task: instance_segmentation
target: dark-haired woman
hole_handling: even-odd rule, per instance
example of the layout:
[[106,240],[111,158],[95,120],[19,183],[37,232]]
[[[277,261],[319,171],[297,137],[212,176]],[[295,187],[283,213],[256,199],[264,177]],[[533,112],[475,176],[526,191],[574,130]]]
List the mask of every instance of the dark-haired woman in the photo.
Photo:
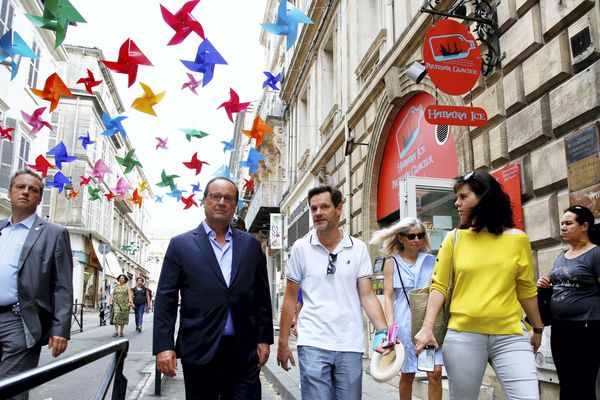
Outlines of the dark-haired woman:
[[570,245],[569,249],[559,255],[549,275],[540,277],[537,283],[538,288],[552,288],[550,307],[552,318],[551,347],[554,362],[556,366],[560,387],[560,400],[596,400],[595,385],[600,367],[600,246],[600,228],[594,225],[594,216],[590,210],[581,206],[573,206],[565,210],[560,223],[560,231],[563,241]]
[[109,303],[112,307],[112,322],[115,327],[115,332],[113,333],[113,337],[124,337],[124,326],[128,324],[129,318],[129,309],[134,306],[131,290],[127,284],[128,278],[125,274],[120,274],[117,278],[118,282],[113,291],[109,299]]
[[[537,305],[537,292],[534,280],[534,269],[529,238],[524,232],[514,228],[510,200],[498,182],[488,172],[476,170],[456,179],[454,188],[460,220],[456,244],[453,243],[454,234],[446,235],[437,257],[425,319],[422,329],[415,335],[417,354],[427,345],[438,346],[432,331],[434,322],[447,297],[452,262],[454,262],[454,286],[451,296],[449,325],[442,350],[449,381],[450,399],[470,400],[477,399],[487,363],[490,363],[501,383],[507,399],[539,399],[537,374],[534,355],[541,342],[542,325]],[[534,333],[530,336],[522,322],[523,309],[533,324]]]

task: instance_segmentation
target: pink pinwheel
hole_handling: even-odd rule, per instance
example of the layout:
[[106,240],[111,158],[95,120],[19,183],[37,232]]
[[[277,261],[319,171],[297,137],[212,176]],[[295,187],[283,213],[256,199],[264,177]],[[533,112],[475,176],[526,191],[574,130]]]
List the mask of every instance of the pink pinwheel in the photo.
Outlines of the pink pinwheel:
[[167,45],[175,45],[183,42],[191,32],[196,32],[204,41],[205,37],[201,24],[191,15],[191,13],[200,0],[192,0],[187,2],[174,14],[169,11],[162,5],[160,5],[162,15],[164,20],[175,32],[174,36],[170,40]]
[[199,95],[198,94],[196,90],[202,83],[202,80],[197,80],[194,76],[193,74],[187,73],[187,75],[189,79],[189,81],[183,84],[181,89],[189,88],[195,95]]
[[230,87],[230,100],[221,104],[217,109],[224,107],[227,114],[231,122],[233,122],[232,113],[236,113],[240,112],[244,110],[249,106],[250,102],[244,102],[240,103],[238,94]]
[[37,134],[45,125],[48,128],[53,131],[52,127],[49,122],[42,120],[41,116],[44,112],[46,108],[42,107],[37,109],[30,115],[25,113],[26,112],[20,111],[24,121],[32,127],[30,134],[33,135]]
[[132,188],[124,177],[122,177],[118,179],[116,186],[112,190],[117,196],[122,197],[126,195],[128,190],[131,190]]
[[93,177],[97,178],[99,183],[101,183],[104,179],[104,175],[108,173],[113,173],[110,169],[102,159],[101,159],[96,162],[92,171],[91,170],[90,176]]
[[160,148],[167,150],[168,149],[167,144],[168,138],[164,138],[156,137],[155,138],[158,142],[156,145],[156,150]]

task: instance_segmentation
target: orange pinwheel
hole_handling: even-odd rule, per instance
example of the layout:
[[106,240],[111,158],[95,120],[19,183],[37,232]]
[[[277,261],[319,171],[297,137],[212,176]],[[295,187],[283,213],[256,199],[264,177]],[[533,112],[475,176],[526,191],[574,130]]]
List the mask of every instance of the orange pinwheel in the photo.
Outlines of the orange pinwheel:
[[58,75],[57,73],[54,73],[46,79],[43,90],[36,89],[32,88],[32,92],[39,97],[44,100],[50,101],[50,107],[49,112],[52,112],[57,106],[61,96],[73,97],[72,93]]
[[131,198],[127,198],[127,200],[133,203],[138,205],[139,209],[140,207],[141,209],[143,198],[139,195],[138,190],[139,189],[135,189],[133,193]]
[[273,132],[272,128],[259,116],[255,116],[251,130],[243,130],[242,133],[251,138],[255,138],[256,142],[255,147],[259,147],[262,144],[264,135],[267,134],[272,134]]
[[79,192],[75,191],[75,189],[73,188],[71,188],[67,195],[69,199],[77,199]]

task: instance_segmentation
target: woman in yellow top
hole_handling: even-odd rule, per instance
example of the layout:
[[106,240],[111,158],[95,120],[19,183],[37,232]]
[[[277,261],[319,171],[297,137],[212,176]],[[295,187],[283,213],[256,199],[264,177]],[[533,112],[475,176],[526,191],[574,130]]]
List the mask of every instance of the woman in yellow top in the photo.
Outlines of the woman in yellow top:
[[[417,354],[427,345],[438,346],[432,331],[433,324],[446,298],[450,277],[451,262],[454,258],[454,287],[451,296],[449,325],[442,350],[449,381],[450,399],[464,400],[477,399],[487,363],[491,364],[502,385],[507,399],[539,399],[537,375],[534,354],[541,342],[542,325],[537,305],[537,292],[534,281],[534,268],[528,235],[514,227],[512,211],[509,199],[499,183],[486,171],[476,170],[456,179],[454,188],[460,221],[455,249],[452,234],[446,236],[438,254],[433,275],[430,295],[423,327],[415,337]],[[530,337],[522,321],[523,309],[532,322],[534,332]]]

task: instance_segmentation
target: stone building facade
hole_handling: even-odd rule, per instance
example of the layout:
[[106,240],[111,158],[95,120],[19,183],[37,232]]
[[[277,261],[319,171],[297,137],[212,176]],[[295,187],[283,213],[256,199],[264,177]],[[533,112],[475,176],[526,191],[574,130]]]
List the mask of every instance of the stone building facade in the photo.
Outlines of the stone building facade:
[[[317,184],[328,183],[337,187],[345,194],[344,230],[367,242],[373,232],[394,219],[377,217],[377,210],[381,205],[379,179],[385,168],[384,153],[397,117],[411,100],[421,93],[429,94],[441,104],[477,106],[486,109],[489,122],[478,128],[450,127],[457,163],[448,167],[451,173],[460,175],[478,167],[494,171],[515,163],[520,165],[520,185],[524,228],[530,237],[537,274],[546,274],[564,246],[559,239],[559,217],[570,202],[565,139],[600,121],[600,0],[502,0],[497,8],[499,43],[505,57],[490,75],[480,78],[474,89],[465,96],[449,96],[438,91],[428,77],[417,84],[405,75],[412,62],[423,60],[422,45],[425,34],[436,18],[420,11],[423,0],[368,0],[362,1],[302,0],[292,2],[313,20],[313,25],[301,25],[296,43],[289,51],[285,50],[285,37],[261,36],[267,67],[282,68],[284,74],[279,95],[286,105],[281,124],[285,134],[285,147],[281,172],[283,185],[280,209],[284,216],[284,253],[291,248],[294,239],[305,234],[311,225],[306,200],[307,191]],[[556,377],[548,360],[549,352],[541,355],[540,384],[543,399],[557,398]],[[486,398],[503,398],[491,372],[487,378]],[[276,18],[278,1],[269,0],[264,21],[271,22]],[[437,8],[447,9],[456,2],[442,0]],[[352,141],[366,145],[347,146]],[[379,249],[371,248],[373,259]],[[281,258],[284,270],[287,259]]]

